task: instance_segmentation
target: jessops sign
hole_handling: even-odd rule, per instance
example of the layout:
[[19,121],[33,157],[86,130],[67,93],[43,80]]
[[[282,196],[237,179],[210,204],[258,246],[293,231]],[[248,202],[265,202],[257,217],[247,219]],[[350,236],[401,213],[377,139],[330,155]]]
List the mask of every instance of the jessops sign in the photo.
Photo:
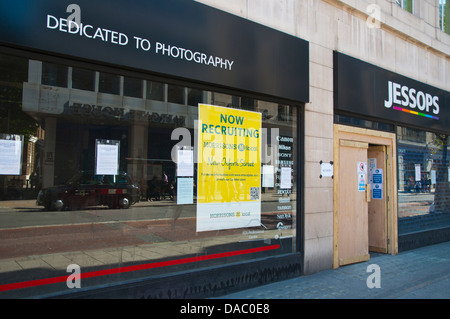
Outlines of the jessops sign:
[[352,113],[359,114],[395,122],[444,131],[449,131],[450,115],[450,93],[446,91],[397,74],[340,53],[335,52],[335,109]]
[[392,108],[395,110],[405,112],[414,115],[423,116],[432,119],[439,120],[440,106],[439,96],[426,93],[411,87],[390,81],[388,81],[388,95],[387,100],[383,101],[386,108]]
[[96,61],[194,80],[304,102],[309,101],[309,47],[308,42],[191,0],[137,0],[130,2],[119,0],[98,0],[94,1],[80,0],[61,1],[47,0],[18,0],[12,1],[0,0],[0,43]]

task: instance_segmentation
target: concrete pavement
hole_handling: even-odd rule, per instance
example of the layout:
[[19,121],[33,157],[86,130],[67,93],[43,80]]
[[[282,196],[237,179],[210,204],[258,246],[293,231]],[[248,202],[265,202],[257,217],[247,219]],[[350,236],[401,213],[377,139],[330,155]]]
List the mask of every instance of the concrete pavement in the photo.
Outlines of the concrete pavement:
[[450,241],[409,251],[402,252],[397,255],[371,254],[371,259],[366,262],[344,266],[337,269],[324,271],[311,275],[274,283],[224,296],[218,299],[450,299]]

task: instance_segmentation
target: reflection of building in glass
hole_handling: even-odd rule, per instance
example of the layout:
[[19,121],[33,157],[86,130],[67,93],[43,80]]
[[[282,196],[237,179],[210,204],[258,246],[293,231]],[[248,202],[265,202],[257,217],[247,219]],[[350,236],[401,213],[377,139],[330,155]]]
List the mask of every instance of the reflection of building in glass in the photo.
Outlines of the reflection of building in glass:
[[[198,103],[204,103],[261,113],[264,163],[278,164],[280,154],[289,154],[293,175],[296,176],[297,164],[295,158],[298,111],[294,106],[247,97],[240,94],[232,94],[192,87],[188,82],[174,85],[161,78],[149,80],[137,73],[133,76],[116,74],[112,69],[107,72],[97,71],[95,66],[80,68],[59,64],[1,54],[0,67],[13,78],[5,79],[1,85],[18,89],[5,96],[4,104],[5,116],[1,118],[6,124],[11,105],[16,105],[14,120],[22,119],[22,124],[10,127],[10,132],[24,135],[26,140],[23,155],[23,170],[19,176],[1,176],[8,184],[3,193],[2,200],[25,200],[12,203],[14,210],[26,205],[42,213],[57,211],[61,214],[91,212],[126,211],[130,214],[144,214],[143,220],[150,230],[145,232],[144,247],[154,247],[158,243],[166,243],[166,248],[159,257],[185,256],[184,252],[174,252],[170,245],[188,240],[206,249],[199,255],[221,250],[218,240],[224,238],[228,250],[237,250],[250,247],[246,240],[272,247],[272,240],[283,241],[283,248],[278,248],[274,255],[293,252],[295,241],[296,195],[283,196],[290,204],[276,205],[279,195],[279,184],[263,188],[263,198],[256,191],[244,190],[261,203],[261,217],[256,225],[252,220],[250,226],[230,227],[221,226],[222,233],[210,233],[199,236],[194,227],[197,196],[197,163],[191,183],[183,184],[192,188],[189,192],[191,198],[182,205],[177,204],[178,176],[172,153],[180,141],[179,135],[172,136],[175,129],[183,129],[189,132],[185,145],[196,152],[195,127],[198,116]],[[114,147],[114,162],[110,163],[98,163],[99,158],[109,159],[98,152],[110,150],[107,146]],[[116,169],[107,165],[116,165],[121,175],[91,175],[99,169]],[[289,150],[277,148],[279,135],[289,139]],[[123,185],[117,180],[105,182],[115,176],[125,176],[131,180]],[[24,123],[30,123],[30,133],[21,131],[18,127],[25,127]],[[122,247],[129,241],[120,239],[113,247]],[[78,179],[73,177],[91,172],[90,178]],[[235,216],[242,219],[249,213],[244,210]],[[297,182],[295,178],[291,181],[295,190]],[[151,261],[159,258],[148,256],[146,260]],[[244,198],[244,194],[237,194],[236,198]],[[106,241],[99,246],[109,247]],[[281,210],[283,218],[275,214]],[[60,244],[64,243],[66,239],[60,238]],[[278,172],[272,171],[273,179]],[[286,227],[280,228],[280,221]]]
[[262,107],[267,125],[292,122],[292,107],[236,96],[141,79],[29,60],[30,76],[23,84],[23,110],[45,126],[47,135],[43,151],[42,169],[46,172],[41,174],[44,187],[64,182],[77,171],[93,169],[94,162],[91,150],[96,139],[101,138],[121,141],[120,156],[120,170],[127,170],[135,180],[143,180],[161,179],[160,174],[154,172],[166,170],[173,180],[175,175],[170,153],[175,143],[167,143],[174,128],[185,127],[193,132],[198,103],[203,102],[252,110],[256,110]]

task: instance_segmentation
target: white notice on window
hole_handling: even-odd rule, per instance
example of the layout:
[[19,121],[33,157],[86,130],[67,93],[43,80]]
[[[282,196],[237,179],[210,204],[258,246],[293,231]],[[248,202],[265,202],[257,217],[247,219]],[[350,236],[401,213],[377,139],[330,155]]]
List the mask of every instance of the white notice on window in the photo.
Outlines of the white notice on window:
[[119,159],[119,144],[110,145],[112,144],[104,144],[98,143],[97,146],[96,170],[97,175],[118,175]]
[[274,166],[270,165],[263,165],[262,170],[263,177],[262,182],[262,187],[274,187]]
[[178,205],[185,204],[193,204],[193,178],[178,178],[177,181],[177,203]]
[[431,170],[431,184],[436,184],[436,170]]
[[415,181],[421,181],[421,165],[419,164],[415,164]]
[[22,144],[22,140],[10,140],[0,139],[0,175],[20,175],[21,167]]
[[291,189],[291,168],[289,167],[281,167],[280,186],[281,189]]
[[181,176],[192,177],[194,173],[193,152],[192,150],[178,150],[177,167],[177,176]]

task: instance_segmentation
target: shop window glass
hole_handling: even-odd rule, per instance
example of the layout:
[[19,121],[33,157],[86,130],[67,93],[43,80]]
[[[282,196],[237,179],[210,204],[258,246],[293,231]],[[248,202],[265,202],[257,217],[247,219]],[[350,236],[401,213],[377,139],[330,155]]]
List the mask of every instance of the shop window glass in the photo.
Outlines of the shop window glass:
[[111,94],[120,95],[120,76],[118,75],[101,72],[99,76],[99,92],[103,93],[107,93]]
[[217,92],[213,92],[211,96],[211,104],[221,106],[232,106],[232,96],[227,94]]
[[[27,60],[15,57],[0,54],[0,111],[3,113],[0,120],[5,121],[9,118],[7,114],[9,109],[16,105],[20,106],[22,91],[22,84],[27,81],[28,75],[28,71]],[[3,125],[1,126],[4,128],[7,126]]]
[[227,106],[237,108],[241,108],[241,97],[237,96],[233,96],[235,95],[231,96],[231,103]]
[[124,77],[124,95],[132,97],[141,98],[143,97],[143,80],[134,78],[126,77]]
[[[71,292],[65,282],[50,284],[51,279],[66,276],[68,265],[80,265],[82,273],[108,269],[108,275],[81,279],[81,286],[86,289],[205,268],[298,252],[297,239],[299,179],[298,107],[246,97],[239,92],[231,95],[220,92],[189,89],[190,82],[183,86],[168,85],[163,78],[157,82],[146,80],[146,100],[158,100],[162,103],[131,103],[122,99],[95,97],[91,94],[79,94],[72,100],[67,99],[69,89],[49,90],[49,94],[36,94],[42,89],[29,72],[41,73],[39,62],[0,54],[0,111],[3,130],[0,134],[0,147],[19,146],[21,156],[9,156],[7,161],[22,169],[14,174],[4,171],[4,165],[0,165],[0,236],[2,243],[0,258],[0,286],[27,281],[32,287],[0,291],[0,297],[38,297]],[[232,112],[228,120],[234,122],[245,107],[251,110],[257,121],[261,141],[260,156],[261,183],[245,190],[240,184],[245,183],[247,176],[229,177],[231,187],[222,187],[221,192],[233,199],[229,204],[239,208],[239,218],[249,215],[242,199],[248,197],[258,205],[258,223],[239,225],[219,223],[219,229],[211,231],[198,228],[198,160],[196,152],[194,119],[198,118],[198,102],[222,106],[214,112],[227,108]],[[113,70],[109,73],[100,72],[99,91],[115,94],[119,93],[120,75]],[[232,150],[231,156],[246,151],[246,140],[237,136],[243,130],[236,130],[224,144],[213,144],[216,153],[224,150],[223,145]],[[83,88],[81,79],[91,79],[91,72],[72,68],[72,86],[91,92],[92,81]],[[125,77],[124,94],[133,95],[138,83]],[[183,137],[184,145],[173,139],[174,130],[179,128],[191,135]],[[194,159],[181,169],[173,155]],[[11,127],[7,128],[8,110],[13,105],[17,111],[8,115]],[[141,270],[127,271],[133,265],[147,265]],[[217,191],[218,182],[213,181],[208,190]],[[164,89],[169,87],[169,101],[164,101]],[[169,102],[183,105],[183,107],[166,107]],[[258,146],[249,142],[247,150]],[[258,133],[245,131],[255,138]],[[240,163],[252,164],[245,159]]]
[[[23,83],[28,81],[28,60],[23,58],[0,54],[0,134],[19,136],[23,136],[25,143],[30,140],[35,141],[37,133],[37,124],[35,119],[22,111]],[[10,176],[0,176],[0,198],[7,199],[10,193],[16,193],[12,191],[7,186],[12,178],[18,180],[21,178]],[[34,163],[29,160],[24,171],[30,174],[34,167]],[[26,180],[20,180],[20,183],[26,184]],[[29,150],[34,151],[34,147]]]
[[0,52],[0,78],[1,84],[4,88],[7,86],[11,87],[18,86],[23,82],[27,81],[28,75],[28,60],[23,58],[2,54]]
[[185,88],[180,86],[168,84],[168,102],[172,103],[181,104],[185,104],[184,100],[185,96]]
[[250,98],[244,98],[246,97],[242,98],[241,99],[241,105],[242,109],[249,110],[254,110],[256,106],[256,101],[254,99]]
[[51,63],[43,62],[42,65],[42,84],[51,86],[62,87],[67,87],[68,79],[68,67],[66,66]]
[[165,92],[165,85],[162,83],[151,81],[147,81],[146,96],[147,99],[150,100],[160,101],[164,101]]
[[450,177],[449,136],[447,135],[417,130],[405,127],[397,127],[398,172],[398,216],[399,220],[398,227],[399,235],[436,228],[450,226]]
[[82,90],[91,91],[95,91],[95,72],[91,70],[88,70],[74,67],[73,69],[72,67],[72,88]]
[[188,88],[188,105],[192,106],[196,106],[200,103],[204,103],[204,99],[203,94],[204,96],[204,92],[203,90]]

